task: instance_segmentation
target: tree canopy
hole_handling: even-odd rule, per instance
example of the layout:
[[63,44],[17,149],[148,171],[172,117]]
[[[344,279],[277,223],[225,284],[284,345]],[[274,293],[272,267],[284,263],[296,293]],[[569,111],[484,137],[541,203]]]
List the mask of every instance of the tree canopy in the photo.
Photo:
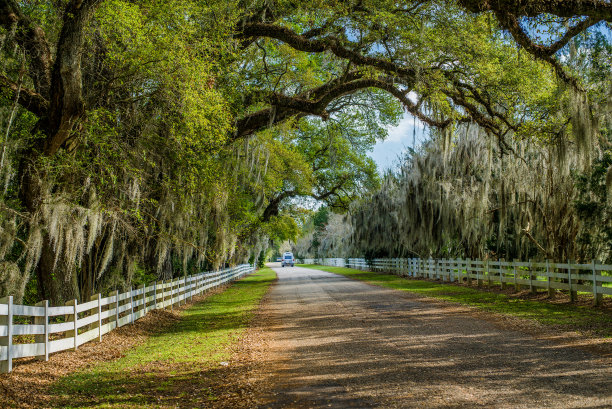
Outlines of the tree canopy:
[[523,145],[556,146],[563,151],[574,144],[600,161],[594,142],[602,130],[597,120],[607,105],[607,41],[596,35],[610,23],[610,4],[602,1],[408,1],[366,0],[344,1],[220,1],[92,0],[28,1],[0,0],[0,112],[2,123],[0,222],[0,293],[33,294],[56,302],[160,278],[257,258],[275,241],[296,240],[300,199],[317,199],[339,214],[348,211],[354,201],[380,188],[382,180],[367,153],[405,113],[414,116],[434,130],[441,148],[438,160],[448,164],[459,144],[456,136],[471,126],[481,130],[492,157],[526,158]]

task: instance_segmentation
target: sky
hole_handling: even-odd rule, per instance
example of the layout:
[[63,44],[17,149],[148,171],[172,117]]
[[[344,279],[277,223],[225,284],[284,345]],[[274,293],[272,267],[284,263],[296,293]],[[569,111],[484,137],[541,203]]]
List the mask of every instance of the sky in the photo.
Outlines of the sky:
[[405,113],[403,118],[399,123],[397,127],[388,127],[389,135],[385,141],[380,141],[375,145],[373,151],[368,154],[376,162],[381,173],[387,170],[396,168],[399,163],[399,159],[406,148],[413,147],[413,137],[418,147],[425,139],[424,130],[424,126],[422,122],[418,120],[415,121],[413,116],[409,113]]

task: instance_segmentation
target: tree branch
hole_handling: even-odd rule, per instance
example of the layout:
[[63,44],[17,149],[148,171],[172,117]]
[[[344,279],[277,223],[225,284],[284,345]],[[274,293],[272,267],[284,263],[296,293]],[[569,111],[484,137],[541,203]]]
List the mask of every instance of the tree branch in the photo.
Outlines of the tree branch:
[[49,99],[49,94],[51,83],[51,73],[52,61],[50,48],[43,30],[38,26],[28,17],[22,13],[20,8],[17,2],[13,0],[0,0],[0,23],[8,32],[15,28],[15,39],[18,45],[24,50],[29,67],[29,75],[32,79],[34,83],[35,91],[45,99]]
[[262,222],[268,222],[273,216],[277,216],[279,213],[279,207],[282,201],[287,198],[297,196],[298,192],[294,190],[290,190],[288,191],[283,191],[277,196],[270,200],[269,204],[267,206],[264,210],[261,219]]
[[41,95],[30,89],[24,87],[14,82],[4,75],[0,74],[0,88],[6,90],[10,93],[11,99],[15,99],[18,93],[18,98],[17,102],[24,108],[28,110],[40,118],[45,115],[48,109],[48,102]]
[[450,119],[441,121],[435,120],[423,114],[415,104],[406,97],[407,91],[401,91],[390,82],[371,78],[358,78],[362,75],[358,73],[349,73],[344,77],[333,80],[315,89],[307,91],[296,96],[287,96],[271,92],[265,99],[274,107],[264,109],[239,119],[236,123],[236,129],[233,140],[239,139],[269,126],[283,122],[290,118],[300,114],[319,116],[325,119],[330,115],[326,110],[329,104],[338,98],[369,88],[377,88],[388,92],[398,99],[405,107],[411,113],[427,124],[434,127],[446,127],[451,121]]
[[389,74],[412,79],[416,78],[416,71],[410,68],[403,67],[390,61],[378,58],[365,56],[357,52],[342,46],[340,40],[332,36],[328,36],[322,39],[312,39],[303,35],[298,34],[288,28],[273,24],[259,23],[246,23],[235,36],[237,39],[264,37],[277,39],[287,44],[296,50],[307,52],[318,53],[329,51],[340,58],[348,60],[358,66],[368,66],[377,68]]
[[603,20],[593,17],[589,17],[584,20],[578,23],[572,27],[568,29],[562,37],[550,46],[546,47],[543,47],[546,53],[550,55],[554,54],[566,45],[571,39],[579,34],[583,31],[598,23]]
[[472,12],[480,12],[488,10],[504,10],[517,16],[522,17],[534,17],[544,13],[552,14],[561,17],[568,17],[585,16],[607,21],[612,23],[612,4],[607,1],[601,0],[532,0],[528,1],[522,0],[459,0],[459,4]]
[[103,0],[71,0],[64,12],[63,23],[58,42],[57,56],[53,68],[51,80],[51,93],[49,114],[45,125],[48,136],[44,143],[43,152],[49,156],[55,154],[60,148],[71,136],[85,113],[82,91],[83,86],[82,82],[81,59],[84,40],[85,28],[92,17],[96,8]]
[[495,13],[502,26],[509,31],[517,43],[521,46],[528,52],[537,58],[542,60],[550,64],[561,79],[570,84],[577,89],[581,89],[576,78],[567,73],[564,68],[555,57],[553,53],[550,52],[553,48],[544,47],[533,43],[530,38],[520,25],[518,20],[515,15],[502,11],[494,10]]

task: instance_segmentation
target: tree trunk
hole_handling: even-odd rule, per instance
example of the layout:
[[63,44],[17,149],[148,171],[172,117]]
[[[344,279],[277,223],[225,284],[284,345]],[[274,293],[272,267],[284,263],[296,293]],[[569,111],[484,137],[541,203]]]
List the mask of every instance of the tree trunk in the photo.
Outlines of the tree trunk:
[[50,242],[47,234],[44,235],[41,257],[36,270],[40,294],[43,299],[48,299],[51,305],[62,305],[66,300],[75,299],[80,299],[76,272],[70,274],[68,268],[63,262],[59,261],[55,264],[55,252]]

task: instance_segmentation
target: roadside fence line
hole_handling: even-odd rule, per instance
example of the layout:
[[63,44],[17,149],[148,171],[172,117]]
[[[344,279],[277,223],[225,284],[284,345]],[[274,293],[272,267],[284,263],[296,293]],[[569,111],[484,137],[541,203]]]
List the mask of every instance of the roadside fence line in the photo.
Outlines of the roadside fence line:
[[477,286],[498,284],[502,289],[512,285],[516,289],[527,288],[534,293],[539,289],[546,289],[551,297],[557,289],[569,292],[571,301],[576,300],[578,291],[593,294],[593,305],[600,305],[604,295],[612,295],[612,265],[601,264],[596,261],[580,264],[569,261],[562,263],[555,263],[549,260],[541,261],[522,261],[455,259],[396,258],[367,260],[363,258],[324,258],[322,259],[303,259],[303,264],[317,264],[329,266],[345,267],[368,271],[389,273],[405,277],[435,279],[444,282],[466,282],[471,285],[476,280]]
[[39,360],[48,360],[49,354],[70,349],[76,350],[80,345],[95,339],[101,341],[103,336],[114,329],[133,322],[146,315],[150,311],[185,304],[195,296],[207,290],[238,279],[255,271],[254,266],[244,264],[232,268],[162,281],[142,286],[120,294],[116,290],[106,297],[99,294],[92,296],[90,301],[79,304],[76,300],[71,300],[63,306],[49,306],[47,299],[32,306],[13,304],[13,296],[0,298],[0,373],[11,373],[13,359],[28,357],[35,357]]

